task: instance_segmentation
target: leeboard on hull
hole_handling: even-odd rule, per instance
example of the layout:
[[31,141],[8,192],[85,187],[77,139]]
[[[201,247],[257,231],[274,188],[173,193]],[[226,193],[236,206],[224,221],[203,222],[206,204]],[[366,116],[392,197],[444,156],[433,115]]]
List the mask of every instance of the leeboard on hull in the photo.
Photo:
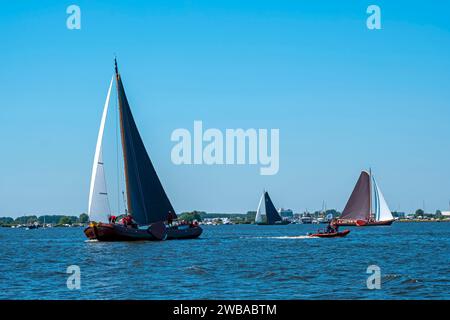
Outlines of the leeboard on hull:
[[167,234],[168,234],[167,239],[168,240],[176,240],[195,239],[199,237],[200,237],[203,232],[202,228],[198,226],[194,227],[191,227],[182,229],[176,228],[169,228]]

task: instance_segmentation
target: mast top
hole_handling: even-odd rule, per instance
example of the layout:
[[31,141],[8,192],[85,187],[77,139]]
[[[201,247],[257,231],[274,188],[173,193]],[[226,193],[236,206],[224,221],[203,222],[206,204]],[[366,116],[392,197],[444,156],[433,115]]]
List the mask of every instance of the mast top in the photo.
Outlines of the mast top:
[[118,70],[117,59],[115,56],[114,60],[115,68],[116,75],[118,75]]

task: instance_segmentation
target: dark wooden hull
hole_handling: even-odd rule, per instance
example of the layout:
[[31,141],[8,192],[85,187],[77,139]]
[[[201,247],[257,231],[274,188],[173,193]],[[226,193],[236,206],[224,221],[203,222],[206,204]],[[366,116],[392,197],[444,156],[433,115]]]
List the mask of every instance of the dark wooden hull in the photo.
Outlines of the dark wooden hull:
[[139,229],[125,226],[118,224],[101,224],[91,225],[84,230],[85,234],[89,239],[108,242],[121,241],[157,241],[183,239],[191,239],[198,238],[203,232],[202,228],[198,227],[176,228],[178,227],[168,228],[162,227],[160,223],[157,227],[152,228],[152,226],[146,229]]
[[395,220],[383,221],[373,221],[355,220],[338,220],[337,225],[340,226],[356,226],[361,227],[380,226],[391,226],[394,221]]
[[320,233],[309,235],[312,237],[329,238],[337,238],[346,237],[350,232],[350,230],[345,230],[341,232],[327,233]]

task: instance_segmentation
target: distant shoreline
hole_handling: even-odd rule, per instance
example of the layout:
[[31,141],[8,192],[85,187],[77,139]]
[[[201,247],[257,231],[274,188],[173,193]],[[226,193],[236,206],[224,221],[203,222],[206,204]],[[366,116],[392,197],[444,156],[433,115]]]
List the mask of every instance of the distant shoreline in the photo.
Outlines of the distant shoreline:
[[419,219],[402,219],[394,221],[396,222],[405,223],[409,223],[413,222],[422,223],[441,222],[450,222],[450,219],[433,220]]

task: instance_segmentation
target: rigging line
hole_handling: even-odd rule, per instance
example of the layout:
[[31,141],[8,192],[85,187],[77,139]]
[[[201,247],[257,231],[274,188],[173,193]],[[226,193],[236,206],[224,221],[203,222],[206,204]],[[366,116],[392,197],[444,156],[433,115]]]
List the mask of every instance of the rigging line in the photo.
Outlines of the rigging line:
[[[140,176],[140,172],[137,163],[136,154],[135,152],[134,141],[133,137],[130,137],[130,145],[132,152],[131,151],[134,161],[134,166],[137,177],[139,188],[139,192],[141,200],[142,205],[144,210],[147,221],[147,223],[149,219],[144,197],[141,179]],[[126,116],[126,123],[128,128],[130,128],[130,121],[129,116],[133,117],[131,111],[130,107]],[[131,130],[130,131],[130,135],[132,135]],[[135,122],[135,124],[137,130],[137,126]]]
[[[115,98],[116,107],[115,105],[116,117],[116,123],[115,127],[116,135],[116,166],[117,186],[117,215],[120,215],[120,182],[119,161],[119,147],[118,128],[119,124],[118,117],[118,94],[116,94],[116,99]],[[116,83],[116,93],[118,92],[117,84],[117,80]]]

